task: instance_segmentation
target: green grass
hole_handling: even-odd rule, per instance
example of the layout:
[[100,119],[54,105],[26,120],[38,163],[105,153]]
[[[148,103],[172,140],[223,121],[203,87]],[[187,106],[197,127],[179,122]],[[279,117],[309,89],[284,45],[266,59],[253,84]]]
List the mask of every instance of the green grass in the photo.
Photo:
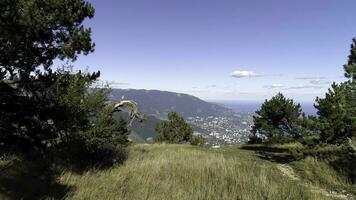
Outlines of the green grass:
[[293,163],[293,167],[295,168],[297,173],[305,180],[313,184],[324,188],[333,189],[339,189],[347,187],[350,183],[343,177],[338,174],[333,168],[324,161],[323,160],[319,160],[316,158],[311,157],[307,157],[307,158],[301,161]]
[[[211,149],[182,145],[155,144],[151,145],[136,145],[129,146],[129,158],[123,165],[104,170],[90,170],[80,174],[65,172],[58,176],[57,185],[67,188],[65,195],[47,195],[39,196],[44,199],[96,199],[127,199],[131,200],[148,199],[168,199],[172,200],[197,199],[207,200],[212,199],[240,199],[244,200],[265,199],[279,200],[292,199],[313,199],[317,200],[330,199],[349,199],[353,196],[336,195],[328,191],[335,188],[338,195],[346,188],[352,189],[351,185],[324,162],[309,158],[303,160],[289,162],[287,149],[283,146],[266,147],[262,146],[236,146],[217,149]],[[8,197],[6,192],[0,199]]]
[[258,158],[254,151],[241,150],[237,147],[215,150],[205,149],[181,145],[135,145],[130,148],[129,160],[123,166],[99,172],[93,171],[88,172],[82,175],[78,175],[71,173],[65,173],[60,177],[61,183],[73,186],[77,189],[66,196],[70,199],[191,199],[284,199],[332,199],[332,198],[311,190],[301,182],[295,181],[282,174],[275,163]]

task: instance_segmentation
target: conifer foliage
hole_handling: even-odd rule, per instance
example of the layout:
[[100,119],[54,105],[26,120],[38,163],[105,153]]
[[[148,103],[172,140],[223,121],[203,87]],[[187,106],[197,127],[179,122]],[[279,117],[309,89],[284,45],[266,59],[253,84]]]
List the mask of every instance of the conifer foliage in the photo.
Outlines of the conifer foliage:
[[[83,26],[83,20],[94,17],[94,9],[91,4],[83,0],[1,0],[0,5],[0,115],[0,147],[11,147],[24,152],[35,152],[45,155],[55,155],[54,151],[63,148],[69,149],[70,144],[79,143],[83,144],[81,151],[88,153],[88,157],[107,158],[103,156],[93,156],[101,152],[111,152],[118,146],[121,150],[127,143],[127,132],[125,122],[112,120],[110,116],[110,109],[107,105],[107,89],[90,89],[100,76],[100,72],[91,73],[85,72],[74,72],[69,68],[65,67],[55,70],[54,60],[75,61],[80,53],[86,55],[94,50],[94,44],[91,39],[91,30]],[[68,156],[76,155],[75,149],[81,145],[72,145],[77,146],[66,152]],[[85,153],[81,153],[77,159],[83,159]]]
[[351,118],[349,117],[348,102],[346,92],[347,94],[346,84],[339,84],[333,83],[331,87],[326,94],[324,98],[317,98],[316,100],[317,104],[314,106],[317,108],[319,117],[318,125],[321,135],[321,140],[324,142],[333,143],[338,142],[342,142],[350,134],[351,122]]
[[203,145],[203,138],[200,136],[194,136],[193,134],[193,130],[189,124],[185,121],[183,117],[179,116],[180,115],[176,112],[172,112],[168,114],[168,121],[165,121],[161,123],[156,126],[156,130],[159,134],[156,139],[157,142],[163,142],[180,144],[185,143],[190,143],[193,145]]
[[325,95],[325,98],[317,98],[315,107],[317,108],[319,117],[319,127],[321,134],[321,141],[328,143],[342,143],[348,138],[356,137],[356,45],[356,39],[353,39],[353,43],[351,47],[348,63],[344,67],[345,73],[345,77],[349,79],[344,82],[339,84],[333,83],[331,87]]
[[302,113],[300,104],[295,104],[293,100],[285,98],[282,93],[278,93],[278,94],[270,99],[265,101],[261,106],[260,110],[256,111],[257,115],[253,117],[254,125],[251,130],[252,134],[250,137],[250,143],[256,143],[264,141],[270,143],[274,143],[286,141],[291,138],[297,138],[301,137],[300,124],[300,117]]
[[344,65],[345,75],[344,73],[345,77],[346,77],[355,81],[356,77],[356,38],[354,38],[353,40],[353,44],[352,42],[351,47],[348,63]]

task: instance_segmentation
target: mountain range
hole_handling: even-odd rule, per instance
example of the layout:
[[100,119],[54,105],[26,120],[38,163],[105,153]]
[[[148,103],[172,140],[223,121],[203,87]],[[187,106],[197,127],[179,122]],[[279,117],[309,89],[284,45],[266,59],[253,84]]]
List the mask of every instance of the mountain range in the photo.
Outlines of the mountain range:
[[[146,115],[144,123],[134,122],[132,128],[132,133],[129,138],[137,142],[150,142],[157,134],[154,127],[163,120],[166,120],[168,113],[174,111],[178,113],[186,119],[190,119],[198,117],[199,119],[203,119],[215,117],[222,117],[226,116],[231,117],[237,113],[223,106],[204,101],[194,96],[187,94],[156,90],[130,89],[112,89],[109,95],[110,102],[118,102],[123,99],[128,99],[136,101],[138,103],[140,111]],[[210,134],[210,131],[196,123],[191,123],[194,131],[206,135]]]
[[119,101],[122,99],[130,99],[135,101],[139,104],[141,112],[146,113],[144,114],[152,115],[160,119],[167,119],[167,114],[170,112],[175,111],[185,118],[190,117],[196,117],[219,116],[232,115],[233,111],[225,107],[213,103],[209,103],[191,95],[181,93],[177,93],[165,91],[155,90],[147,90],[139,89],[141,90],[131,89],[113,89],[108,97],[112,101]]

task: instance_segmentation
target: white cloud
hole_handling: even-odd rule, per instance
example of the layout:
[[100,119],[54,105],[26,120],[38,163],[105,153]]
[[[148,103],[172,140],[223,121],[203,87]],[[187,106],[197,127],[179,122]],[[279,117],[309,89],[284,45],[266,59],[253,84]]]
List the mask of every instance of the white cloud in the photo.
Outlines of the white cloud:
[[316,80],[327,79],[327,77],[323,76],[309,76],[305,77],[298,77],[295,79],[306,80]]
[[264,88],[270,88],[268,89],[278,88],[282,88],[285,86],[282,84],[271,84],[269,85],[265,85]]
[[257,77],[261,75],[258,75],[254,72],[250,71],[246,71],[242,70],[243,71],[239,70],[237,70],[233,72],[232,71],[231,76],[237,78],[252,77]]
[[216,88],[218,86],[214,84],[211,85],[208,85],[204,88]]
[[114,88],[118,88],[128,86],[130,85],[130,83],[124,82],[110,81],[112,82],[108,82],[110,86]]
[[323,88],[323,86],[317,85],[301,85],[297,86],[291,86],[284,89],[319,89]]
[[331,84],[330,78],[329,78],[325,76],[307,76],[303,77],[298,77],[295,79],[304,80],[308,81],[308,84],[301,85],[289,87],[285,89],[304,89],[308,88],[317,89],[323,88],[323,85],[327,85]]
[[113,84],[120,85],[130,85],[130,83],[122,82],[116,82]]
[[315,85],[324,85],[327,84],[325,85],[331,84],[331,81],[325,80],[318,79],[314,80],[310,80],[309,83]]

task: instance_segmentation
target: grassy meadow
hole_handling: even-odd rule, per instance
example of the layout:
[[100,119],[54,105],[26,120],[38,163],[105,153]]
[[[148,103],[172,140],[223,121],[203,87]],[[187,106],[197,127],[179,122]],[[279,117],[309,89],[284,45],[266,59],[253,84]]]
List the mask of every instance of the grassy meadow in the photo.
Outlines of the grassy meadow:
[[[352,186],[325,163],[309,157],[299,161],[291,161],[286,149],[280,146],[266,147],[261,145],[249,146],[236,146],[217,149],[212,149],[182,145],[155,144],[149,145],[136,144],[129,147],[129,158],[123,165],[103,170],[90,170],[80,173],[62,171],[58,176],[55,183],[48,184],[44,182],[34,182],[31,178],[21,179],[22,183],[18,183],[19,191],[10,193],[4,190],[4,184],[0,183],[2,191],[1,199],[14,199],[18,198],[29,199],[85,199],[89,200],[104,199],[163,199],[177,200],[188,199],[239,199],[243,200],[266,199],[280,200],[291,199],[313,199],[317,200],[330,199],[353,199],[352,190],[356,188]],[[6,168],[0,177],[0,182],[15,173],[6,173]],[[27,189],[32,184],[41,185],[45,188],[37,188]],[[46,191],[46,194],[39,195],[40,191]]]

